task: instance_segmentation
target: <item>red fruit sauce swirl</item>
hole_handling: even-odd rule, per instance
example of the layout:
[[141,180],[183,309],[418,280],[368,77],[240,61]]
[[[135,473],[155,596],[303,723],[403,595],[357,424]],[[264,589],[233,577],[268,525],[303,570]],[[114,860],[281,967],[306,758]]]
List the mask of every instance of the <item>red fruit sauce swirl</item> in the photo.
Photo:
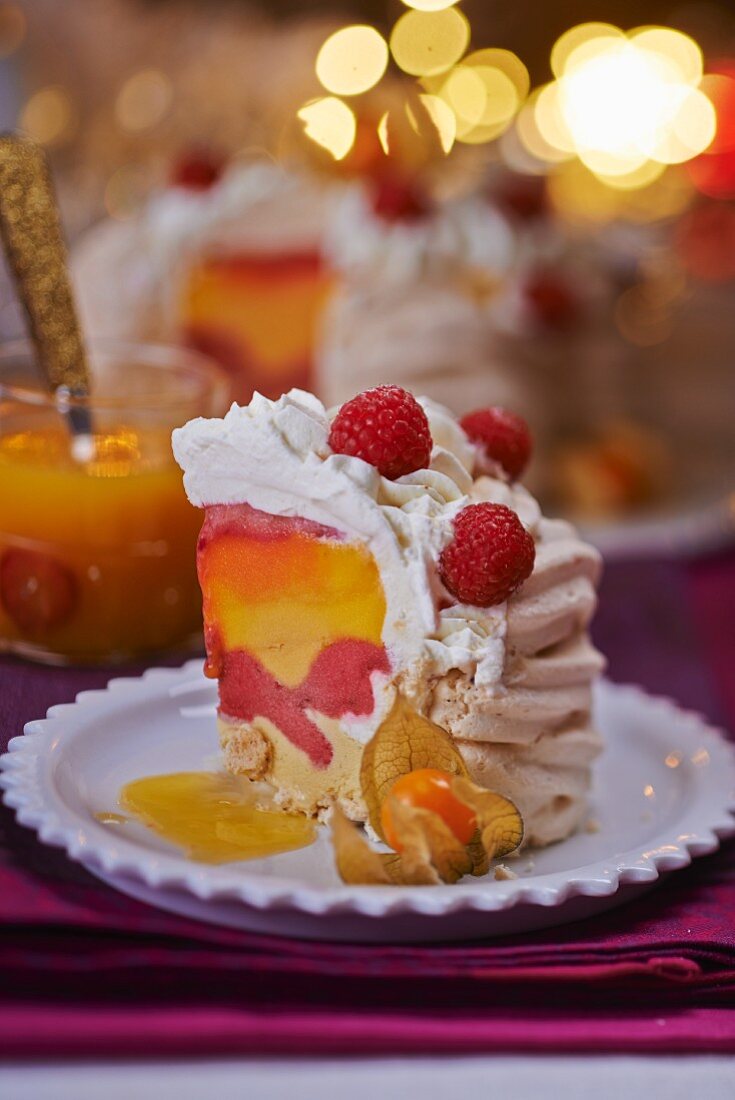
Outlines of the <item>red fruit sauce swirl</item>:
[[371,678],[373,671],[389,674],[390,666],[385,648],[370,642],[354,639],[339,640],[329,645],[316,657],[306,678],[297,687],[288,687],[279,682],[253,655],[243,650],[222,651],[210,633],[208,639],[209,662],[219,669],[220,713],[251,723],[257,716],[269,720],[298,748],[304,752],[316,768],[327,769],[333,757],[333,748],[329,740],[305,712],[308,707],[336,720],[347,714],[362,716],[371,714],[374,708],[374,696]]
[[[205,627],[206,650],[205,675],[219,680],[220,714],[247,722],[259,717],[269,720],[298,748],[303,751],[316,768],[327,769],[333,757],[333,745],[306,713],[307,707],[336,720],[346,715],[367,716],[374,711],[374,696],[371,676],[373,672],[390,673],[390,664],[385,646],[353,638],[340,639],[325,647],[315,658],[305,679],[293,688],[282,684],[250,653],[242,649],[225,650],[215,624],[207,623]],[[267,542],[289,537],[296,531],[312,537],[341,541],[343,537],[337,530],[299,517],[282,517],[259,511],[245,504],[237,505],[207,505],[206,518],[199,539],[199,560],[209,541],[224,535],[245,535]],[[204,588],[206,579],[200,576]]]
[[246,504],[215,504],[206,506],[205,520],[201,530],[198,542],[199,555],[213,539],[226,535],[242,535],[265,542],[274,541],[290,537],[295,533],[301,533],[318,539],[323,538],[339,541],[343,539],[342,534],[335,529],[304,518],[293,516],[278,516],[255,509]]

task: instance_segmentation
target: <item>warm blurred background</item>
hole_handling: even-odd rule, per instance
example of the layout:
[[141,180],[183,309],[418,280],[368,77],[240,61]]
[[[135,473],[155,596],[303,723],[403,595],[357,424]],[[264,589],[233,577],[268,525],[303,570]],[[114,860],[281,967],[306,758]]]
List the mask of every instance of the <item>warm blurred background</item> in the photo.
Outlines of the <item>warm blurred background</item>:
[[[338,2],[199,0],[18,0],[0,3],[0,111],[3,129],[21,129],[46,147],[54,167],[85,323],[92,334],[182,341],[214,355],[228,368],[238,397],[245,399],[255,386],[273,395],[292,384],[311,385],[331,404],[368,385],[397,380],[462,411],[496,400],[526,414],[539,442],[532,485],[551,506],[578,517],[611,552],[663,543],[712,544],[729,535],[735,467],[735,309],[735,11],[729,3],[605,0]],[[23,326],[7,282],[0,289],[0,335],[8,338]]]

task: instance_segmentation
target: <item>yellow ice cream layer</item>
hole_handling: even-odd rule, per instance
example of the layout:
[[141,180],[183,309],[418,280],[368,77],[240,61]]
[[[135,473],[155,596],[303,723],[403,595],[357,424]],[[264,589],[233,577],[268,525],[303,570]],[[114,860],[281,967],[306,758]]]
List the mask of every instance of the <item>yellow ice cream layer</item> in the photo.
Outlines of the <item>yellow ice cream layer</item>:
[[372,556],[360,545],[319,540],[299,532],[278,539],[256,539],[238,535],[222,535],[209,543],[200,556],[200,577],[204,594],[206,621],[217,628],[225,649],[247,649],[282,684],[294,688],[306,678],[316,657],[328,646],[339,640],[351,639],[381,644],[386,605],[378,569]]
[[[297,264],[291,265],[284,259],[280,270],[263,276],[255,263],[250,270],[244,260],[240,265],[206,259],[190,273],[185,295],[183,318],[185,324],[225,336],[240,348],[247,359],[254,357],[258,371],[275,376],[291,369],[294,361],[311,353],[317,321],[330,287],[330,281],[319,269]],[[288,323],[284,323],[286,299],[288,303]]]

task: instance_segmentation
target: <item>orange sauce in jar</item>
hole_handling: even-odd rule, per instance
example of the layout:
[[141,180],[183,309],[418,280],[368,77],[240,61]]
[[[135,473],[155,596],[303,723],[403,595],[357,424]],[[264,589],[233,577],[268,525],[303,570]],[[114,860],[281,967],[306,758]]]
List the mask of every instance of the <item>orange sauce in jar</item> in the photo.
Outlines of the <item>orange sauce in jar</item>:
[[182,646],[201,631],[201,601],[195,569],[195,548],[202,515],[186,500],[180,472],[171,455],[170,432],[161,428],[131,428],[121,424],[94,436],[91,459],[79,462],[72,456],[69,435],[62,427],[35,428],[0,434],[0,648],[59,663],[115,661]]

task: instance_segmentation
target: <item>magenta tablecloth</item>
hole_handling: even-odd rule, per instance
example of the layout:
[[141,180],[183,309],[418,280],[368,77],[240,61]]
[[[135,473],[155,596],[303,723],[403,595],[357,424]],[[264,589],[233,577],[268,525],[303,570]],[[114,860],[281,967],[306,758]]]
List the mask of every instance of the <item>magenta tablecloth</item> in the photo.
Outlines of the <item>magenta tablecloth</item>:
[[[718,1051],[735,1050],[735,845],[675,875],[635,903],[583,923],[501,940],[444,946],[393,947],[315,944],[220,929],[167,915],[109,890],[56,851],[44,847],[4,809],[0,812],[0,1054],[6,1057],[242,1053],[342,1053],[555,1050]],[[596,629],[598,641],[609,655],[611,675],[674,697],[720,724],[735,726],[735,633],[730,622],[735,605],[735,556],[690,563],[630,563],[608,567]],[[7,660],[0,663],[0,745],[54,703],[71,700],[80,689],[104,685],[110,673],[40,669]]]

